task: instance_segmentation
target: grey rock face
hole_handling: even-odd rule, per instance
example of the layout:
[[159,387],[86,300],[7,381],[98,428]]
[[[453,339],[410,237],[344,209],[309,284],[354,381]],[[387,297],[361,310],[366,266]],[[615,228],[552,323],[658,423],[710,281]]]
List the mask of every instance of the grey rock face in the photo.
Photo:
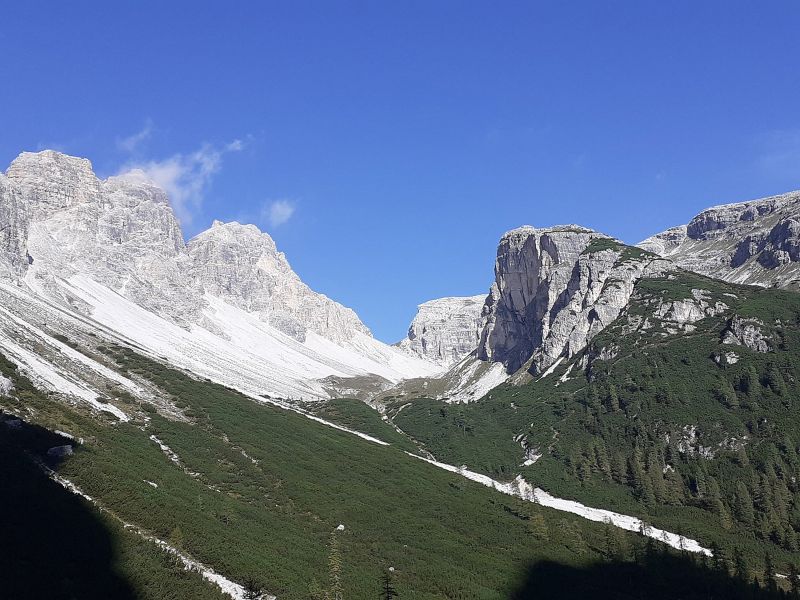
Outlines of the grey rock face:
[[[56,278],[65,279],[78,274],[85,275],[111,288],[145,308],[164,316],[183,326],[199,321],[203,303],[201,288],[187,276],[185,249],[180,227],[163,191],[136,173],[101,181],[94,175],[90,161],[50,151],[22,153],[7,170],[7,179],[13,189],[3,194],[1,207],[13,206],[14,195],[20,197],[29,218],[28,229],[18,228],[18,235],[33,263],[39,285],[52,289]],[[19,274],[27,270],[27,264],[23,264]]]
[[525,366],[532,374],[541,374],[561,356],[572,356],[585,347],[589,341],[615,319],[627,304],[636,282],[642,277],[662,274],[672,268],[670,263],[647,254],[632,251],[604,235],[582,227],[569,225],[545,229],[524,227],[509,232],[502,237],[498,250],[495,271],[495,280],[484,310],[485,323],[477,353],[479,359],[503,363],[510,374]]
[[188,245],[189,264],[192,276],[208,293],[220,297],[249,312],[259,313],[264,320],[294,338],[302,342],[308,329],[337,343],[344,343],[351,339],[356,331],[371,336],[369,329],[361,322],[353,311],[310,289],[291,268],[284,254],[278,251],[271,237],[254,226],[215,221],[212,228],[193,238]]
[[23,275],[28,265],[27,247],[26,245],[30,223],[30,215],[27,204],[20,190],[2,174],[0,174],[0,228],[0,276],[5,276],[17,279]]
[[[689,333],[696,329],[694,323],[705,318],[722,314],[730,308],[721,301],[712,301],[708,290],[692,289],[692,298],[676,300],[659,301],[657,306],[650,306],[653,310],[652,317],[661,323],[667,333],[674,334],[681,332]],[[647,329],[646,325],[642,323],[642,328]]]
[[673,260],[681,267],[703,274],[733,282],[765,286],[796,287],[800,278],[800,191],[736,204],[721,205],[705,210],[684,226],[675,227],[641,242],[640,247]]
[[309,329],[337,343],[351,339],[355,331],[371,335],[354,312],[313,291],[300,280],[269,236],[252,226],[216,223],[212,228],[196,237],[188,248],[165,192],[137,171],[101,181],[94,175],[90,161],[48,151],[22,154],[10,166],[6,177],[0,176],[0,216],[8,226],[0,232],[3,253],[0,269],[20,277],[26,273],[29,255],[37,266],[34,274],[41,287],[55,289],[55,280],[82,274],[114,290],[143,307],[186,328],[192,324],[207,325],[202,313],[206,305],[205,292],[217,296],[259,316],[301,342]]
[[772,345],[769,336],[765,335],[762,329],[763,323],[757,319],[746,319],[736,316],[730,320],[727,328],[723,333],[722,344],[732,344],[744,346],[758,352],[765,353],[771,351]]
[[429,301],[419,305],[417,313],[409,328],[407,336],[397,345],[406,351],[444,366],[451,366],[476,349],[479,341],[482,327],[482,311],[486,294],[467,297],[448,297]]
[[86,159],[68,156],[51,150],[46,150],[38,153],[23,152],[10,165],[6,174],[9,180],[13,181],[25,194],[29,198],[33,216],[37,218],[45,218],[55,212],[84,204],[102,204],[101,184],[92,170],[91,162]]
[[4,376],[0,374],[0,396],[4,397],[8,397],[14,390],[14,386],[12,381]]

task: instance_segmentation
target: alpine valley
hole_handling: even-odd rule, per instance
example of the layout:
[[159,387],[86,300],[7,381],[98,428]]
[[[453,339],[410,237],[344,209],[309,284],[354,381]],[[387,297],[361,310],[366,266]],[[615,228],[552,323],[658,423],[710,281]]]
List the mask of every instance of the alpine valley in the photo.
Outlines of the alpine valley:
[[435,299],[421,304],[405,338],[392,346],[376,340],[354,311],[303,284],[271,237],[252,225],[219,222],[186,242],[166,193],[138,170],[100,180],[88,160],[47,150],[20,154],[0,179],[0,564],[9,574],[0,587],[7,598],[194,598],[365,599],[389,593],[416,599],[591,598],[781,598],[796,588],[800,544],[800,192],[707,209],[688,222],[632,246],[581,225],[516,228],[501,237],[485,294]]

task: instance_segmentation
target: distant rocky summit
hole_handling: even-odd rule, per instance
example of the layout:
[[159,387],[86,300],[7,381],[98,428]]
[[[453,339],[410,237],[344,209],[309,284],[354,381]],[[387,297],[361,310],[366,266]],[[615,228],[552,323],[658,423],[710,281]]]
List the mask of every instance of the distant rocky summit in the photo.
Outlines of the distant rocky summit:
[[397,344],[400,348],[444,366],[451,366],[476,349],[479,341],[482,327],[482,311],[486,298],[485,294],[466,297],[447,297],[429,301],[419,305],[418,311],[409,328],[407,337]]
[[703,211],[685,225],[674,227],[640,242],[637,246],[672,260],[685,269],[731,282],[773,287],[797,287],[800,282],[800,190],[781,195],[739,203],[716,206]]

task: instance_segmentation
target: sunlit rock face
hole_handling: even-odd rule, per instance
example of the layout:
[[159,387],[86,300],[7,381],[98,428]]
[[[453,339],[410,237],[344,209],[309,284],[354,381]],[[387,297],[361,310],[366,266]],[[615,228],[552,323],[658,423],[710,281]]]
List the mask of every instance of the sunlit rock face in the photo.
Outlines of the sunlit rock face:
[[[50,389],[65,388],[65,382],[89,376],[80,360],[69,361],[62,352],[51,353],[57,367],[29,358],[42,349],[41,338],[66,314],[82,323],[95,323],[116,340],[127,340],[144,351],[203,376],[262,398],[264,394],[290,399],[324,399],[361,385],[378,390],[402,379],[422,377],[441,371],[440,365],[375,340],[354,312],[304,285],[270,237],[251,225],[218,223],[187,244],[166,193],[139,170],[99,180],[88,160],[50,151],[21,154],[0,178],[0,290],[7,312],[0,315],[0,335],[27,346],[18,348],[17,359],[28,362]],[[80,396],[94,402],[93,381],[86,380]],[[19,318],[35,321],[22,341]],[[75,332],[68,326],[58,332],[69,338]],[[42,305],[57,312],[44,319]],[[57,374],[63,369],[70,369],[69,379]]]
[[640,242],[640,247],[670,259],[682,267],[699,273],[733,282],[764,286],[797,287],[800,276],[800,191],[739,203],[722,205],[710,208],[697,215],[686,225],[675,227]]
[[220,297],[250,312],[260,313],[265,320],[283,332],[301,341],[305,339],[305,333],[310,330],[337,343],[347,342],[357,333],[372,335],[353,311],[310,289],[291,268],[284,254],[278,251],[271,237],[254,226],[215,221],[212,227],[190,241],[188,247],[192,275],[210,294]]
[[419,305],[417,313],[409,328],[407,337],[398,344],[400,348],[443,366],[451,366],[476,349],[479,342],[482,325],[482,310],[487,294],[466,297],[449,297],[432,300]]
[[563,356],[572,356],[584,348],[589,340],[611,323],[628,303],[636,282],[642,277],[662,274],[672,268],[669,262],[644,252],[626,247],[605,235],[576,225],[568,225],[543,229],[524,227],[507,232],[500,241],[495,267],[495,280],[484,309],[485,322],[477,352],[480,359],[504,364],[508,373],[512,373],[524,367],[534,374],[541,373]]
[[16,195],[20,198],[28,218],[27,230],[20,230],[19,237],[27,250],[22,272],[31,269],[40,286],[52,287],[54,278],[66,280],[80,274],[102,283],[145,308],[184,326],[200,320],[204,305],[201,288],[188,276],[185,247],[180,227],[164,192],[138,172],[102,180],[97,178],[89,161],[48,150],[36,153],[22,153],[7,170],[6,179],[12,190],[3,194],[2,206],[7,210]]

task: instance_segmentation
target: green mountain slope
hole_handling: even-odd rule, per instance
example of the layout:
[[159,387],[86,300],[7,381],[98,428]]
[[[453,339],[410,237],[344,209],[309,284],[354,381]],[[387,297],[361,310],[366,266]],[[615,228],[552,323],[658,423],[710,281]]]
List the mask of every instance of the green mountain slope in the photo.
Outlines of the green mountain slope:
[[[109,350],[122,369],[150,382],[182,408],[185,420],[169,419],[157,413],[152,406],[129,399],[128,413],[136,415],[128,424],[89,415],[38,393],[6,362],[0,363],[3,372],[17,383],[16,398],[0,399],[4,412],[16,414],[36,425],[65,431],[84,440],[59,468],[59,474],[69,479],[114,515],[155,535],[235,581],[255,580],[261,588],[283,599],[308,598],[315,581],[321,586],[327,585],[330,534],[342,523],[344,530],[337,532],[346,598],[377,598],[382,573],[393,566],[395,585],[405,598],[506,598],[523,583],[528,566],[546,559],[577,568],[593,564],[606,555],[608,528],[502,495],[407,456],[400,447],[378,445],[271,406],[257,403],[223,387],[194,379],[124,349]],[[136,597],[159,598],[202,597],[172,586],[166,575],[158,575],[158,588],[145,588],[141,581],[150,572],[130,563],[124,571]],[[631,548],[636,536],[614,530],[613,536]],[[172,450],[178,464],[169,459],[150,435]]]
[[[781,566],[798,559],[800,523],[800,342],[800,296],[787,292],[733,285],[680,271],[669,278],[640,280],[628,309],[578,356],[559,365],[552,374],[524,386],[501,386],[476,403],[455,406],[427,399],[399,402],[388,410],[393,422],[441,460],[473,468],[503,479],[521,473],[531,482],[553,493],[590,504],[643,516],[658,526],[681,532],[722,549],[729,557],[738,548],[756,565],[768,551]],[[692,305],[697,309],[689,321],[681,322]]]

